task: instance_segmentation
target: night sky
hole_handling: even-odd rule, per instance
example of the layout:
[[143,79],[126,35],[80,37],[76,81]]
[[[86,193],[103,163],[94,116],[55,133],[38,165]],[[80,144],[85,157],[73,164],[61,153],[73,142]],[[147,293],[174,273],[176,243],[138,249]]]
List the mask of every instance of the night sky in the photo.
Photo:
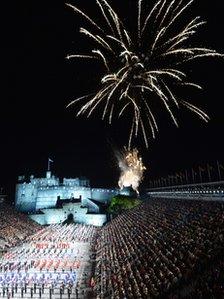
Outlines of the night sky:
[[[89,119],[75,117],[74,110],[65,108],[69,101],[90,91],[94,88],[96,74],[100,74],[101,70],[98,66],[81,61],[66,61],[65,56],[88,46],[85,38],[78,33],[80,25],[85,25],[81,18],[72,12],[63,2],[55,1],[14,1],[10,1],[4,12],[6,19],[2,46],[4,50],[4,54],[1,59],[3,64],[2,73],[4,78],[1,101],[1,115],[0,119],[1,141],[0,170],[0,184],[12,193],[14,189],[17,176],[23,174],[41,176],[45,174],[48,156],[53,160],[52,171],[60,177],[74,177],[82,175],[89,178],[92,186],[116,186],[119,174],[113,152],[114,147],[121,148],[128,143],[128,120],[115,121],[111,127],[105,122],[101,121],[97,115]],[[194,80],[205,87],[203,91],[196,91],[186,94],[186,98],[205,110],[211,116],[211,121],[207,124],[186,110],[178,115],[180,126],[179,130],[174,126],[167,116],[166,112],[161,113],[159,122],[160,132],[156,139],[150,142],[150,147],[147,151],[141,139],[136,143],[147,167],[144,183],[146,187],[149,180],[208,163],[224,162],[224,150],[223,133],[224,129],[223,104],[223,83],[224,59],[204,59],[189,66],[188,70]],[[197,0],[187,17],[200,15],[209,22],[197,35],[198,45],[211,47],[224,54],[224,46],[223,33],[224,23],[222,1],[218,0]],[[122,1],[112,1],[128,23],[128,17],[133,24],[133,13],[131,9],[136,1],[124,0]],[[82,8],[93,16],[98,16],[97,9],[93,0],[79,0],[70,2]]]

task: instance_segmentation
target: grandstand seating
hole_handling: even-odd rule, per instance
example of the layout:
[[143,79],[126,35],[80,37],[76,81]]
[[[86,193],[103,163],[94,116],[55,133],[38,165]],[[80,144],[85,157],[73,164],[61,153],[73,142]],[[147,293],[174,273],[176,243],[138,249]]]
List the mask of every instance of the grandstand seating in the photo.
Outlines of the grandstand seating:
[[[96,292],[102,298],[194,298],[195,290],[200,286],[202,295],[206,288],[218,298],[223,298],[216,296],[224,295],[224,289],[219,283],[205,287],[202,278],[205,271],[217,273],[217,281],[223,273],[219,266],[224,264],[219,258],[218,263],[214,263],[223,253],[224,219],[224,203],[165,199],[154,199],[134,209],[119,216],[106,225],[102,230],[96,246],[97,254],[97,263],[95,275],[96,283]],[[211,269],[211,265],[217,265],[218,269]],[[209,297],[196,297],[200,299]]]

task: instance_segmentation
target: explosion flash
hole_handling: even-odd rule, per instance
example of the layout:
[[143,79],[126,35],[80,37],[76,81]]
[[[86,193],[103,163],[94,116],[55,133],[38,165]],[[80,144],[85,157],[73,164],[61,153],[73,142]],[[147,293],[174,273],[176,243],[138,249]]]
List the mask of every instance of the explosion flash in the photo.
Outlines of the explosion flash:
[[121,172],[118,184],[121,190],[125,187],[131,187],[139,194],[138,189],[139,185],[143,178],[143,174],[146,168],[143,164],[142,159],[138,154],[138,150],[137,149],[129,150],[125,148],[123,152],[117,152],[116,155],[118,161],[118,165],[121,171]]
[[97,91],[75,99],[67,106],[86,100],[78,111],[77,116],[85,114],[89,117],[102,104],[102,119],[108,118],[110,125],[115,115],[119,118],[125,115],[131,116],[131,122],[128,146],[131,146],[133,140],[141,131],[147,148],[149,136],[155,137],[158,130],[158,123],[154,106],[162,105],[168,113],[174,124],[178,127],[178,122],[174,112],[174,108],[178,110],[182,105],[194,113],[204,121],[208,122],[209,118],[207,114],[177,94],[179,87],[184,88],[190,87],[199,89],[203,89],[199,84],[189,81],[186,73],[182,68],[185,63],[204,57],[222,57],[223,55],[214,50],[202,47],[190,46],[189,41],[205,23],[200,17],[196,17],[186,22],[184,26],[179,24],[184,20],[182,16],[195,0],[157,0],[149,13],[145,15],[144,0],[136,0],[136,32],[129,32],[124,23],[109,3],[105,0],[95,0],[102,17],[103,27],[78,8],[70,4],[66,4],[84,18],[90,26],[90,29],[80,28],[80,33],[84,34],[90,41],[95,43],[96,47],[87,54],[79,54],[67,55],[68,59],[72,58],[92,60],[96,59],[104,65],[105,71],[102,75]]

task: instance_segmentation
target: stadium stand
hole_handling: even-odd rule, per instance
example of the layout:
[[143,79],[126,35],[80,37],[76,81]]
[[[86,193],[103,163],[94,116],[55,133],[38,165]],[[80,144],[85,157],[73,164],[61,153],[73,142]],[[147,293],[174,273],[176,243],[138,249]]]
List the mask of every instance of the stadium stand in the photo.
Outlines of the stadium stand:
[[7,249],[17,245],[20,243],[25,241],[27,237],[36,232],[42,227],[38,225],[38,224],[32,221],[25,215],[21,213],[15,211],[14,207],[11,206],[5,203],[1,203],[0,206],[0,251],[3,251]]
[[[154,199],[134,209],[119,216],[106,225],[102,230],[96,245],[96,270],[95,274],[96,284],[95,289],[99,298],[179,298],[224,298],[223,275],[223,268],[224,207],[224,203],[163,199]],[[206,297],[208,293],[210,297]]]

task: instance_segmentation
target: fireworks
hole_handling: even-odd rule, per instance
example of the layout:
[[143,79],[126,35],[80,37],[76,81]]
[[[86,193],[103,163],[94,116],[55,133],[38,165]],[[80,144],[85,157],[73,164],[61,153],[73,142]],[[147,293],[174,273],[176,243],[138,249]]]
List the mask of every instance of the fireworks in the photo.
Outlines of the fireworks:
[[138,189],[139,185],[143,178],[143,174],[146,168],[143,164],[142,159],[138,154],[138,150],[137,149],[129,150],[125,148],[123,152],[116,152],[116,155],[119,167],[121,172],[118,184],[121,190],[125,187],[132,187],[138,194]]
[[207,114],[178,95],[180,88],[189,87],[203,89],[200,85],[194,82],[189,82],[187,74],[182,68],[187,62],[204,57],[219,57],[223,56],[214,50],[201,47],[194,47],[189,45],[190,40],[206,22],[202,21],[200,17],[196,17],[186,22],[184,26],[178,23],[184,21],[183,15],[190,7],[194,0],[157,0],[149,13],[145,15],[145,0],[136,0],[136,31],[130,33],[119,16],[106,0],[95,0],[102,17],[102,25],[97,24],[95,20],[73,5],[66,4],[85,19],[90,26],[86,28],[80,28],[80,33],[84,34],[87,38],[95,43],[96,47],[87,54],[79,54],[67,55],[68,59],[73,58],[90,60],[95,59],[104,65],[105,71],[102,75],[99,84],[99,89],[95,92],[85,95],[70,102],[68,106],[80,102],[81,106],[77,112],[77,116],[84,114],[88,117],[97,109],[102,108],[102,119],[108,118],[110,125],[115,117],[129,116],[131,121],[128,145],[129,149],[135,136],[141,133],[148,148],[149,136],[155,138],[159,126],[154,108],[161,105],[168,113],[174,124],[178,127],[178,122],[174,110],[180,109],[182,105],[200,117],[203,121],[208,122],[209,118]]

